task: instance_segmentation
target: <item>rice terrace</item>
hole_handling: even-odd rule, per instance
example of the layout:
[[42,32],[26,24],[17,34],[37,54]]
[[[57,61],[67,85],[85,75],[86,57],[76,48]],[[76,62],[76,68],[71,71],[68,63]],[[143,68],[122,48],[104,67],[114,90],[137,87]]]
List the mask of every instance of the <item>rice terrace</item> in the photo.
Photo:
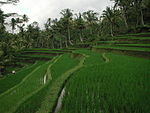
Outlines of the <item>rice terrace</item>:
[[[21,0],[0,0],[0,113],[150,113],[150,0],[94,0],[96,1],[89,0],[85,1],[75,0],[70,1],[64,0],[54,0],[50,1],[46,0],[42,2],[42,0],[25,1]],[[62,8],[57,15],[56,14],[59,8]],[[11,8],[15,10],[17,12],[11,12]],[[55,4],[56,1],[61,4]],[[21,14],[25,12],[28,14]]]

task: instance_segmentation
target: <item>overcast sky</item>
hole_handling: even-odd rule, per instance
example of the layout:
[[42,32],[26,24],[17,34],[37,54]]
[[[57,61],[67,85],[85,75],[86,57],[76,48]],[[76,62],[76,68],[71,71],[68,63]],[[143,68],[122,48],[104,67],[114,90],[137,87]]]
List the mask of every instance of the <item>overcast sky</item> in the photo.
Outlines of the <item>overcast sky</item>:
[[16,5],[15,6],[11,5],[3,5],[1,9],[5,11],[5,13],[13,13],[15,12],[23,15],[24,14],[28,15],[30,21],[29,21],[30,23],[34,21],[40,22],[39,23],[41,27],[45,22],[46,22],[47,18],[58,18],[60,17],[60,13],[62,9],[70,8],[71,9],[75,12],[73,13],[83,12],[89,10],[93,10],[99,13],[103,13],[102,12],[106,7],[107,6],[111,6],[112,4],[113,3],[109,0],[20,0],[20,2]]

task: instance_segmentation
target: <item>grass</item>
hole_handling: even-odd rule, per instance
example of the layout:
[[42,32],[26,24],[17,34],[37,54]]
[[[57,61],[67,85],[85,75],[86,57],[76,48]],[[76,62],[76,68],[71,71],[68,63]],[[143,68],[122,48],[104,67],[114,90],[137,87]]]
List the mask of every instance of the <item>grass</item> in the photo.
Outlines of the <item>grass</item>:
[[43,50],[37,51],[33,51],[27,50],[25,51],[21,51],[24,53],[50,53],[54,54],[57,53],[55,54],[59,53],[63,53],[65,52],[57,51],[41,51]]
[[113,37],[113,39],[130,39],[137,40],[135,39],[140,40],[150,40],[150,37],[143,37],[131,36],[115,36],[117,37]]
[[141,52],[139,51],[143,52],[141,51],[146,52],[150,52],[150,48],[146,48],[140,47],[141,48],[137,47],[125,47],[119,46],[121,47],[115,46],[106,45],[104,46],[94,46],[94,48],[105,49],[109,49],[122,50],[134,51],[138,51]]
[[[112,41],[97,41],[97,45],[108,44],[145,44],[146,41],[133,41],[135,40],[131,41],[123,41],[116,40]],[[95,45],[96,45],[96,44],[95,43]]]
[[[103,62],[102,55],[91,51],[89,53],[89,50],[79,49],[81,50],[76,50],[75,53],[84,54],[89,58],[85,59],[85,60],[84,64],[87,65],[96,65]],[[93,59],[94,59],[94,60],[93,61]]]
[[58,51],[56,50],[60,51],[62,50],[62,51],[65,49],[54,49],[42,48],[29,48],[31,49],[26,49],[23,51],[36,51],[34,50],[43,51]]
[[64,73],[68,70],[74,67],[78,64],[79,60],[75,59],[72,59],[70,56],[70,54],[65,54],[61,56],[53,65],[49,66],[48,70],[50,71],[51,78],[48,82],[47,85],[42,88],[37,92],[28,98],[28,99],[21,103],[17,110],[16,109],[15,113],[26,113],[28,112],[33,113],[37,112],[42,111],[41,113],[47,112],[52,110],[53,107],[57,99],[58,94],[61,89],[62,85],[67,78],[65,78],[69,75],[65,75],[64,77],[63,73]]
[[[61,112],[62,113],[148,113],[149,111],[150,99],[149,95],[150,93],[149,89],[150,85],[150,76],[149,78],[150,72],[150,60],[148,60],[132,57],[120,55],[112,54],[106,54],[106,55],[110,60],[110,62],[106,63],[99,62],[99,65],[90,65],[91,63],[85,65],[81,70],[74,73],[71,79],[67,84],[65,89],[65,96],[63,100],[63,106]],[[95,60],[94,56],[91,60]],[[89,58],[91,57],[87,57],[87,59]]]
[[140,46],[145,47],[150,47],[150,44],[116,44],[114,45],[121,46],[133,46],[133,47],[135,46],[142,47]]
[[34,55],[31,54],[27,55],[20,55],[17,57],[24,58],[49,58],[49,59],[53,58],[53,56],[41,55]]
[[30,49],[26,49],[21,52],[35,52],[48,53],[60,53],[71,52],[69,50],[65,49],[54,49],[40,48],[32,48]]
[[43,86],[43,84],[42,80],[45,74],[47,68],[50,63],[51,62],[47,62],[42,64],[40,64],[29,74],[18,84],[14,87],[10,89],[1,95],[0,96],[0,104],[1,108],[0,111],[1,113],[12,112],[16,109],[17,109],[18,105],[31,94],[35,91],[39,89],[39,88]]
[[[150,37],[133,37],[132,35],[131,37],[124,37],[124,38],[128,38],[128,39],[139,39],[139,40],[147,40],[147,39],[150,40]],[[122,37],[123,38],[123,37]]]
[[34,64],[30,66],[24,68],[17,72],[15,75],[11,74],[2,79],[0,79],[0,94],[4,93],[4,92],[13,87],[19,83],[29,74],[36,68],[38,68],[36,67],[40,65],[44,62],[41,61],[39,61]]
[[125,34],[128,36],[134,36],[132,35],[136,36],[145,35],[150,35],[150,33],[148,32],[144,32],[146,33],[135,33]]

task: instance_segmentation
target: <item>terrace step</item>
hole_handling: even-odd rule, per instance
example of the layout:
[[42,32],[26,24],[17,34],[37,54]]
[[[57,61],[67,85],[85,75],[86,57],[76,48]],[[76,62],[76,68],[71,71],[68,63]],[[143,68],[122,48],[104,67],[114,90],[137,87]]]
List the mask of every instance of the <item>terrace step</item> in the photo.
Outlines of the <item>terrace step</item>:
[[134,50],[129,50],[119,49],[111,48],[107,47],[109,48],[93,48],[93,51],[104,52],[110,52],[122,54],[130,56],[138,57],[143,58],[150,59],[150,51],[140,51],[136,50],[138,51]]
[[[18,106],[22,100],[19,100],[21,99],[19,98],[24,99],[28,96],[25,94],[23,94],[28,92],[29,95],[33,92],[40,88],[41,86],[42,88],[42,85],[40,81],[40,79],[43,75],[44,71],[48,64],[48,63],[49,62],[45,63],[39,66],[35,69],[27,76],[18,84],[14,87],[10,89],[6,92],[1,95],[0,96],[0,105],[1,107],[0,112],[4,113],[7,112],[11,112],[15,111]],[[7,101],[8,99],[7,105],[3,103]],[[27,87],[25,89],[21,88],[23,87]],[[33,78],[33,82],[31,84],[31,82]],[[37,72],[37,76],[36,74]],[[22,91],[23,89],[23,93]],[[35,86],[36,85],[38,86]]]
[[24,112],[19,110],[22,110],[20,108],[25,105],[23,104],[27,102],[27,101],[31,101],[29,100],[36,95],[38,95],[38,93],[39,93],[45,88],[49,85],[50,81],[51,79],[52,81],[51,72],[51,67],[62,57],[61,56],[53,58],[53,60],[52,60],[50,65],[48,66],[47,71],[45,75],[47,75],[47,80],[46,81],[48,82],[44,83],[43,87],[40,88],[28,95],[20,102],[16,110],[15,109],[15,113],[22,112],[20,113]]
[[[14,75],[12,74],[7,76],[3,79],[0,80],[0,90],[1,88],[0,92],[0,96],[4,93],[11,88],[15,87],[17,84],[18,84],[31,73],[37,68],[37,65],[39,65],[43,62],[36,62],[36,63],[28,67],[24,67],[23,69],[19,71]],[[16,81],[15,79],[18,79],[15,77],[19,77],[19,80]],[[23,73],[26,73],[27,75],[24,74],[23,76]],[[21,74],[22,76],[23,77],[20,76]],[[34,70],[31,70],[32,69]]]
[[51,112],[53,113],[58,110],[56,110],[58,103],[58,101],[60,94],[65,86],[65,85],[69,79],[72,73],[73,73],[82,67],[85,59],[85,57],[83,57],[79,64],[71,69],[70,69],[67,71],[63,73],[62,74],[59,78],[57,78],[55,82],[54,82],[52,86],[48,97],[46,97],[46,98],[43,102],[41,108],[35,113],[47,113]]

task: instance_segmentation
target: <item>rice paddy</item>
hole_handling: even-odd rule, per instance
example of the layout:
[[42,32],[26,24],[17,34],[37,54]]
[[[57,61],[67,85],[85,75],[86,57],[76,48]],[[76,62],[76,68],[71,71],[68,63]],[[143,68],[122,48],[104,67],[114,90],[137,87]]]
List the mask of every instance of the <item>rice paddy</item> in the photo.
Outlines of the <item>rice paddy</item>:
[[[118,53],[114,53],[109,50],[113,50],[137,52],[137,54],[145,55],[150,52],[150,43],[143,43],[139,44],[132,38],[133,43],[126,43],[126,40],[121,43],[118,41],[100,41],[98,45],[91,43],[87,44],[94,49],[77,48],[67,49],[53,49],[39,48],[27,49],[19,52],[15,56],[16,63],[25,65],[19,69],[13,67],[8,69],[12,70],[16,69],[16,74],[10,74],[5,76],[4,78],[0,79],[0,113],[148,113],[150,104],[150,93],[149,89],[150,85],[150,59],[145,59],[146,55],[141,58],[134,56],[126,55]],[[59,102],[59,96],[62,99]],[[61,95],[63,91],[63,96],[61,97]],[[144,39],[139,36],[138,38]],[[100,51],[104,49],[106,51]]]

